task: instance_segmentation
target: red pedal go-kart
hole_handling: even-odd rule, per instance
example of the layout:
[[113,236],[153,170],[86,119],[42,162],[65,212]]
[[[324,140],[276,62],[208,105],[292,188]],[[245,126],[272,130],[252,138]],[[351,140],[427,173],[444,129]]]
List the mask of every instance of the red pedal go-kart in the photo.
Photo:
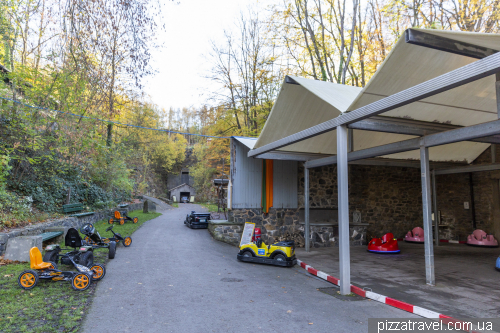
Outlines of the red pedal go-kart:
[[388,233],[380,238],[375,238],[370,241],[368,245],[368,251],[375,253],[399,253],[400,251],[397,241],[392,233]]
[[130,221],[134,223],[134,224],[138,222],[138,217],[134,217],[132,218],[128,216],[126,212],[123,213],[123,217],[119,211],[115,211],[114,214],[114,219],[113,217],[108,220],[109,225],[110,224],[112,224],[115,222],[120,223],[118,224],[122,225],[126,222],[124,221]]

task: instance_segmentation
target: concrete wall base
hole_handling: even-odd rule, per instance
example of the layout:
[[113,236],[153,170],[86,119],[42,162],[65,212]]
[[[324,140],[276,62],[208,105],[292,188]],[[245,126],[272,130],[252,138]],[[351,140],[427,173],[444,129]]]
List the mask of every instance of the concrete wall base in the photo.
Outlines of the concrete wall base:
[[42,236],[23,236],[10,239],[7,245],[4,258],[10,260],[15,260],[23,262],[30,262],[30,257],[29,252],[32,247],[38,247],[39,250],[42,251]]

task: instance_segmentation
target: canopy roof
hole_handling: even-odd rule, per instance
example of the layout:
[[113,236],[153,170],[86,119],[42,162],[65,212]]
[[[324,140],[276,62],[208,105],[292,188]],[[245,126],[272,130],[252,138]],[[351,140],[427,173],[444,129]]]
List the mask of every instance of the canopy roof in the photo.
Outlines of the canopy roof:
[[[360,88],[290,76],[284,83],[269,117],[254,147],[257,148],[336,117],[342,113],[351,111],[476,61],[474,58],[408,43],[402,36],[364,89]],[[498,119],[496,102],[495,77],[490,76],[385,113],[382,116],[417,120],[426,122],[468,126]],[[485,143],[471,142],[459,142],[430,148],[430,159],[434,161],[465,161],[469,163],[476,159],[490,144]],[[500,49],[500,35],[436,30],[411,29],[432,35],[445,37],[455,42],[460,47],[461,43],[471,43],[481,49]],[[279,149],[281,151],[308,153],[316,153],[328,155],[336,154],[336,132],[332,131]],[[353,150],[360,150],[412,138],[415,136],[369,131],[353,130]],[[385,156],[386,158],[403,159],[420,159],[418,150]]]

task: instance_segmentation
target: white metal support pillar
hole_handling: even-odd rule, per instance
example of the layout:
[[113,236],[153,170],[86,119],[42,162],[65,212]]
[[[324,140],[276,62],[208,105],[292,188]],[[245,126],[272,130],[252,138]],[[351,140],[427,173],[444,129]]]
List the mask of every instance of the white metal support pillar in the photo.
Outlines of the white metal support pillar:
[[430,183],[431,173],[429,169],[429,153],[428,148],[422,145],[420,148],[421,175],[422,191],[423,219],[425,255],[426,283],[433,286],[435,285],[434,260],[432,228],[431,205],[432,205],[431,196],[431,188]]
[[437,202],[437,194],[436,183],[435,172],[433,169],[432,174],[432,200],[433,204],[434,220],[434,224],[435,230],[434,228],[435,246],[439,246],[439,216]]
[[347,126],[343,125],[336,128],[337,134],[337,174],[338,196],[338,213],[339,235],[339,248],[340,294],[345,295],[350,294],[350,255],[349,232],[349,211],[348,188],[348,131]]
[[304,233],[305,243],[305,251],[308,252],[310,251],[310,229],[309,208],[309,170],[304,164],[304,197],[305,225],[305,229]]
[[499,120],[500,118],[500,72],[497,72],[496,75],[496,80],[495,85],[496,95],[497,113]]

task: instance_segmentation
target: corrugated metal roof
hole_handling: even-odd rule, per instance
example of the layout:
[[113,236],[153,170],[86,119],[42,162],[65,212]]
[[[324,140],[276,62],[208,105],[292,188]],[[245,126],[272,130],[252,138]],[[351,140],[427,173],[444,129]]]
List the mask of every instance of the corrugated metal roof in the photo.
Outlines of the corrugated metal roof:
[[[475,61],[476,59],[407,43],[402,36],[364,89],[302,78],[292,77],[299,85],[284,84],[267,122],[254,148],[257,148],[336,117],[342,112],[351,111]],[[468,126],[497,119],[495,84],[494,76],[482,79],[388,112],[382,115],[393,117]],[[462,161],[473,162],[490,144],[471,142],[460,142],[452,144],[430,148],[430,159],[434,161]],[[332,131],[280,149],[280,151],[301,152],[325,154],[336,154],[336,132]],[[491,34],[471,33],[418,29],[434,35],[493,49],[500,49],[500,34]],[[354,130],[354,150],[359,150],[408,139],[414,136]],[[383,157],[399,159],[419,159],[419,151],[412,151]]]

